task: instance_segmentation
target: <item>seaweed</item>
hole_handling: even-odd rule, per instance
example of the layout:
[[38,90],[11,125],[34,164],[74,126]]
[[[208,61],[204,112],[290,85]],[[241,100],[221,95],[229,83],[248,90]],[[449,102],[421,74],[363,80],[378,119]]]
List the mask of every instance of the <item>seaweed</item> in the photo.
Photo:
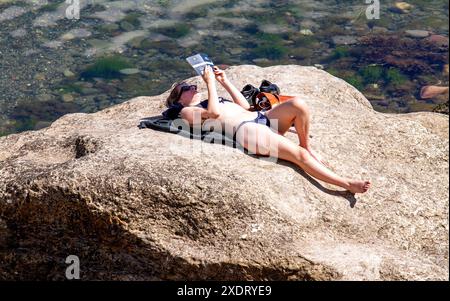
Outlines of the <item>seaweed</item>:
[[178,39],[183,37],[189,34],[190,30],[190,26],[188,24],[184,23],[178,23],[174,25],[169,27],[159,28],[155,30],[157,32],[172,38]]
[[130,68],[133,66],[126,59],[120,56],[115,55],[101,58],[96,61],[93,65],[89,66],[86,70],[81,73],[81,78],[91,78],[95,77],[104,78],[117,78],[121,77],[121,73],[119,71],[126,68]]

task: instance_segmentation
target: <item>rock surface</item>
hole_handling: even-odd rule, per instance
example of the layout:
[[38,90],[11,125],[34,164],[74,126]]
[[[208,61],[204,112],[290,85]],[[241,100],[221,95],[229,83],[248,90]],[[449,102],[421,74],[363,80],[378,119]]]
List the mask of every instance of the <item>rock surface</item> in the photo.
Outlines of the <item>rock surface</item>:
[[[372,179],[373,187],[367,194],[354,196],[332,186],[316,181],[288,162],[280,161],[276,163],[245,154],[240,150],[149,129],[139,130],[136,126],[140,118],[160,114],[167,92],[159,96],[137,98],[93,114],[72,114],[64,116],[45,129],[0,138],[0,279],[65,279],[66,256],[77,255],[80,259],[81,279],[155,280],[159,279],[294,280],[353,280],[448,279],[448,150],[448,116],[434,113],[419,113],[400,115],[377,113],[358,91],[343,81],[312,67],[288,66],[268,67],[240,66],[227,69],[230,78],[238,88],[247,83],[258,85],[263,78],[277,83],[285,95],[302,95],[312,111],[312,145],[337,173],[345,176]],[[204,91],[205,87],[198,77],[188,80]],[[286,133],[288,138],[297,143],[296,134]]]

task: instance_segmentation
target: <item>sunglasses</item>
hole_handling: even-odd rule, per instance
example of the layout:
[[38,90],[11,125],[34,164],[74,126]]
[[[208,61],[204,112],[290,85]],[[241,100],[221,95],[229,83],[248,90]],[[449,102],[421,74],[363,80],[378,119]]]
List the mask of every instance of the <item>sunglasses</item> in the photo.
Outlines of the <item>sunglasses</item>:
[[177,101],[178,101],[182,94],[187,91],[191,90],[191,89],[193,86],[196,91],[197,89],[197,85],[182,85],[179,92],[177,97]]

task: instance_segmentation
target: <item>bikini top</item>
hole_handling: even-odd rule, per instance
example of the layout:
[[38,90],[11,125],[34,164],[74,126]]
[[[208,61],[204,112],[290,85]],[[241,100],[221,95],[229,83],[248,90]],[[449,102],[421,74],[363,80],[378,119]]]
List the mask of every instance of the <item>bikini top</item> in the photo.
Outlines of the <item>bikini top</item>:
[[[179,103],[176,103],[171,106],[161,114],[166,118],[174,120],[175,119],[180,118],[180,113],[184,106]],[[207,109],[208,103],[208,99],[207,99],[194,106],[196,107],[200,107],[206,109]],[[225,104],[223,103],[227,102],[233,102],[233,101],[220,97],[219,98],[219,103]]]

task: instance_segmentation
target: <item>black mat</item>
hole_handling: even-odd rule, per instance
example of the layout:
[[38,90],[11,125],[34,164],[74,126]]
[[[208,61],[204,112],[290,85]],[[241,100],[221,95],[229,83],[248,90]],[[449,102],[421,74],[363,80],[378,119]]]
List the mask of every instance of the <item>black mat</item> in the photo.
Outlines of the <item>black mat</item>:
[[161,115],[156,116],[143,118],[139,122],[138,128],[143,129],[148,128],[160,131],[181,135],[188,138],[192,139],[196,139],[203,140],[207,138],[206,142],[212,143],[216,143],[236,147],[236,143],[232,139],[226,135],[211,131],[195,131],[191,126],[187,132],[186,127],[175,127],[173,120],[165,118]]

